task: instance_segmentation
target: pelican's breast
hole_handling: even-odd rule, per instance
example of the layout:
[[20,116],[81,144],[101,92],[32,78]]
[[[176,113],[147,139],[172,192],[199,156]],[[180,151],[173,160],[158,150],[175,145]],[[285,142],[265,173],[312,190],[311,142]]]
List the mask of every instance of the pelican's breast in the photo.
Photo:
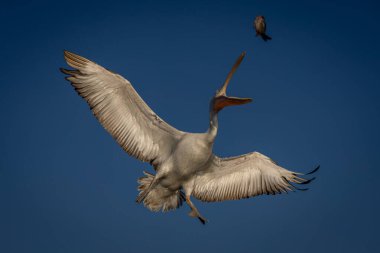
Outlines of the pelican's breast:
[[210,143],[205,134],[188,134],[179,142],[174,154],[174,164],[176,168],[174,168],[180,175],[185,176],[192,175],[206,163],[209,159],[212,153],[212,143]]

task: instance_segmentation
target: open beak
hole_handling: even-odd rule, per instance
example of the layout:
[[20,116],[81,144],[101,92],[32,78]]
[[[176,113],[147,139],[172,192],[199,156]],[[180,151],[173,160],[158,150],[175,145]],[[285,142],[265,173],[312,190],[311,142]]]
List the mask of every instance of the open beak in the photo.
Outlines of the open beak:
[[243,52],[236,61],[234,65],[228,75],[224,83],[220,89],[219,89],[214,98],[215,102],[214,103],[214,110],[218,111],[222,109],[227,106],[245,104],[250,102],[253,100],[250,98],[246,98],[230,97],[226,95],[226,93],[227,87],[234,73],[242,61],[246,54],[246,52]]

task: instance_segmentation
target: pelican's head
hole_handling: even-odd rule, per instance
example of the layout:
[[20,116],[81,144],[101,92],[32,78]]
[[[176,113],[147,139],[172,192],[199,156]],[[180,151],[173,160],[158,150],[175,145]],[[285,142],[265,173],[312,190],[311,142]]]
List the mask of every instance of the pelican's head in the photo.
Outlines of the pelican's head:
[[245,104],[250,102],[253,100],[250,98],[245,98],[231,97],[226,95],[226,90],[230,80],[246,54],[246,52],[243,52],[236,61],[234,65],[228,75],[224,83],[221,88],[217,91],[215,95],[211,101],[211,107],[210,109],[215,112],[218,112],[227,106]]

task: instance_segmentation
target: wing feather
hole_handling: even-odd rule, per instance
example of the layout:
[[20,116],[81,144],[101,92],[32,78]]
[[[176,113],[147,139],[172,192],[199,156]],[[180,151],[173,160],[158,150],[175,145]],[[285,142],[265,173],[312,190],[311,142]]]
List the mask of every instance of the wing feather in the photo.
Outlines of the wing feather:
[[64,50],[64,56],[67,63],[75,70],[60,69],[63,73],[69,75],[65,78],[70,82],[81,97],[85,99],[93,113],[102,125],[128,154],[140,160],[150,162],[155,165],[167,157],[171,152],[171,148],[180,138],[184,133],[171,126],[157,116],[142,99],[134,89],[129,81],[118,75],[83,57]]
[[252,153],[230,158],[221,158],[214,156],[207,169],[197,175],[195,179],[192,195],[198,199],[204,201],[209,202],[242,199],[264,194],[271,195],[279,194],[298,189],[292,184],[305,184],[314,179],[309,180],[302,177],[303,174],[290,171],[279,166],[269,158],[257,152]]

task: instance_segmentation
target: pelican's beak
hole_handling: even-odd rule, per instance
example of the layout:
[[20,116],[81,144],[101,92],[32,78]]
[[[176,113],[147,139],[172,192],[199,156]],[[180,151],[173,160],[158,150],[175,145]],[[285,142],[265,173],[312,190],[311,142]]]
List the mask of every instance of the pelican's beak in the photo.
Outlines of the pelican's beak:
[[219,111],[225,107],[228,106],[245,104],[250,102],[253,100],[250,98],[245,98],[231,97],[226,95],[226,90],[232,76],[242,61],[246,54],[246,52],[243,52],[236,61],[234,65],[228,75],[224,83],[220,89],[217,92],[214,98],[214,104],[213,106],[215,111]]

